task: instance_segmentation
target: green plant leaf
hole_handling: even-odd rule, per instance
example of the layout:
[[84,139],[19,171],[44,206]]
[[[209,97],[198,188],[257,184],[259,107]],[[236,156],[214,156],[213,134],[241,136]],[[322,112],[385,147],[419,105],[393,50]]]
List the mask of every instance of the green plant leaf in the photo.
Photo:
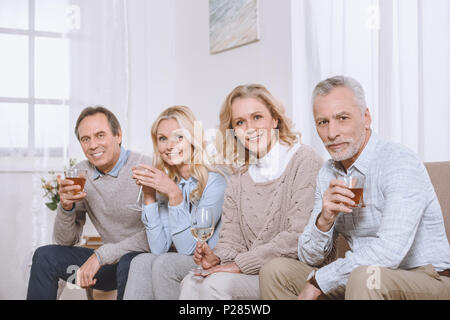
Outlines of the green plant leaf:
[[49,209],[53,211],[57,209],[57,203],[53,202],[47,202],[49,203],[45,203],[45,204]]

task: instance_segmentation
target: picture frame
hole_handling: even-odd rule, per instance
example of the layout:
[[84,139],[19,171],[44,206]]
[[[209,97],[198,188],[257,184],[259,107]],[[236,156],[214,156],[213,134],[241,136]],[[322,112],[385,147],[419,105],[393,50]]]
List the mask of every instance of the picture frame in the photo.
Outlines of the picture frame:
[[260,40],[259,19],[259,0],[209,0],[209,16],[210,54],[216,54],[228,50],[246,45]]

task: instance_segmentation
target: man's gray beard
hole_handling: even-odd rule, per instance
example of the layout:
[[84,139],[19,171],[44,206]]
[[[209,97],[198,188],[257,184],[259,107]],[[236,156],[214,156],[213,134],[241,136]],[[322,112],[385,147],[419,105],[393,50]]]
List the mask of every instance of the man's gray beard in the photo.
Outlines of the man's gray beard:
[[366,134],[366,130],[364,130],[361,136],[359,141],[346,153],[348,154],[340,154],[334,155],[330,153],[330,155],[334,161],[341,161],[349,159],[356,155],[360,149],[365,140]]

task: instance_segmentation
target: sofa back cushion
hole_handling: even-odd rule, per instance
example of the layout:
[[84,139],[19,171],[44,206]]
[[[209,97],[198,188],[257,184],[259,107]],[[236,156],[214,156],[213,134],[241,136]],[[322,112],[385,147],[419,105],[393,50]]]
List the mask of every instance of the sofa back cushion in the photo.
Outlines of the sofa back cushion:
[[450,240],[450,161],[443,162],[432,162],[424,163],[430,176],[432,182],[440,204],[442,210],[447,237],[448,240]]

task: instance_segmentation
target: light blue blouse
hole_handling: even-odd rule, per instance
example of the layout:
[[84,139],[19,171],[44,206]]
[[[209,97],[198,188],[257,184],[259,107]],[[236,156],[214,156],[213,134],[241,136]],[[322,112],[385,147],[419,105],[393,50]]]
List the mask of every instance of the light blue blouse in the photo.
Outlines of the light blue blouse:
[[[178,184],[183,196],[183,201],[177,206],[169,206],[167,197],[157,194],[157,202],[144,206],[141,219],[145,226],[149,245],[152,253],[158,254],[167,253],[173,241],[178,253],[192,255],[195,249],[197,242],[191,233],[190,228],[190,211],[189,196],[192,190],[196,188],[197,180],[191,176],[188,180],[182,179]],[[208,245],[213,249],[218,239],[218,235],[221,223],[221,217],[226,181],[222,175],[214,172],[208,172],[208,181],[200,200],[192,204],[191,211],[199,206],[204,207],[212,207],[214,211],[214,216],[215,228],[213,236],[208,241]]]

